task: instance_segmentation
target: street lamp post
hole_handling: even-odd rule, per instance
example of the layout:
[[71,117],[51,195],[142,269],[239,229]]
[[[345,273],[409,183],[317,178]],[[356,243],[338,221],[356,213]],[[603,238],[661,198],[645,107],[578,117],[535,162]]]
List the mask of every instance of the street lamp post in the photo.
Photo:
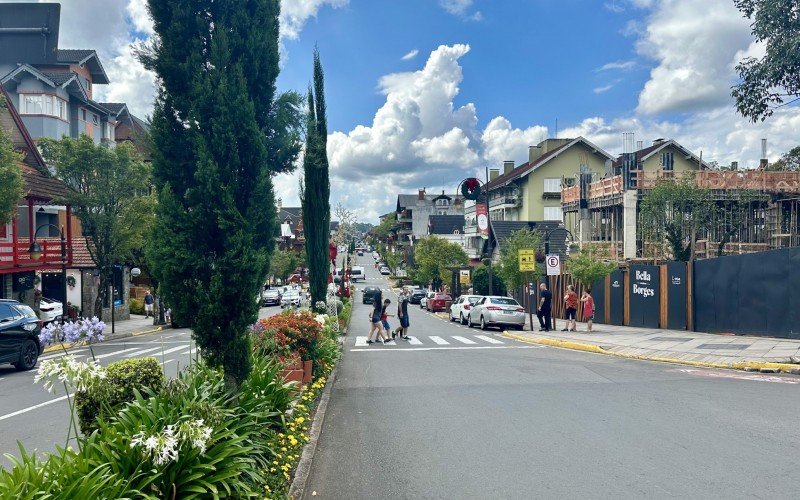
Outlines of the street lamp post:
[[29,255],[32,260],[37,261],[41,259],[44,253],[42,248],[36,240],[39,230],[45,227],[54,227],[59,231],[60,237],[61,261],[61,268],[64,300],[63,298],[61,321],[63,325],[65,321],[65,314],[67,314],[67,279],[66,268],[67,260],[66,241],[63,227],[59,227],[52,224],[46,223],[37,227],[34,233],[32,242],[29,248]]

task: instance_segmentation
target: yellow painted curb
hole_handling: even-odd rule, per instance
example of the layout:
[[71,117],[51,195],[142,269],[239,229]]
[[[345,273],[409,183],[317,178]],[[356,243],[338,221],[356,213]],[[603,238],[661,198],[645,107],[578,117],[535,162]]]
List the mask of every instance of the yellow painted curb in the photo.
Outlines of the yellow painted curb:
[[[65,350],[68,351],[74,348],[77,348],[85,346],[83,344],[65,347],[59,344],[60,345],[52,345],[44,349],[42,353],[45,354],[56,351],[61,351]],[[150,334],[155,333],[164,329],[163,325],[152,329],[134,333],[130,336],[138,336]],[[124,336],[120,338],[125,338]]]
[[747,369],[756,370],[766,369],[789,373],[795,373],[800,371],[800,365],[783,363],[763,362],[749,361],[751,362],[720,363],[684,360],[673,358],[618,353],[604,349],[598,345],[548,338],[532,338],[514,334],[504,331],[502,336],[524,342],[573,350],[603,354],[629,359],[642,360],[685,365],[699,367],[743,370]]

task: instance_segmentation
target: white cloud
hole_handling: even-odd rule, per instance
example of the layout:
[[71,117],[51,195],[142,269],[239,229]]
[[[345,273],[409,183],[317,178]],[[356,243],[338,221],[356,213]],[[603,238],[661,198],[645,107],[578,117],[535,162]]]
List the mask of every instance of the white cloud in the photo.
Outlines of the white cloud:
[[735,57],[750,46],[752,39],[748,22],[729,0],[665,0],[657,5],[647,21],[646,31],[637,43],[637,50],[641,54],[657,61],[656,67],[652,69],[649,80],[640,94],[637,111],[650,115],[713,109],[718,106],[731,104],[730,89],[734,76],[732,69]]
[[138,32],[144,33],[150,37],[153,33],[153,23],[151,18],[147,9],[147,0],[129,0],[126,9],[134,27],[135,27]]
[[593,90],[594,93],[597,94],[603,93],[611,89],[616,85],[612,83],[613,84],[603,85],[605,86],[595,87]]
[[402,59],[400,60],[407,61],[413,59],[418,55],[419,51],[418,49],[413,49],[400,58]]
[[320,8],[326,5],[335,8],[342,7],[348,4],[350,0],[282,0],[281,4],[280,23],[280,35],[282,39],[297,39],[305,24],[308,19],[316,16]]
[[472,0],[440,0],[439,3],[445,11],[453,15],[460,17],[465,20],[472,21],[479,21],[483,20],[483,15],[479,10],[471,14],[467,14],[473,5],[474,1]]
[[636,67],[636,60],[628,60],[626,61],[615,61],[607,63],[600,67],[595,70],[599,72],[601,71],[616,70],[628,70],[632,69]]
[[532,126],[525,129],[514,128],[506,118],[499,116],[491,120],[481,134],[481,142],[483,146],[483,157],[486,163],[497,165],[506,160],[514,160],[518,162],[527,159],[527,151],[529,146],[537,144],[547,137],[548,129],[543,126]]
[[621,13],[625,11],[625,7],[617,0],[613,0],[609,2],[604,2],[603,7],[607,10],[614,13]]

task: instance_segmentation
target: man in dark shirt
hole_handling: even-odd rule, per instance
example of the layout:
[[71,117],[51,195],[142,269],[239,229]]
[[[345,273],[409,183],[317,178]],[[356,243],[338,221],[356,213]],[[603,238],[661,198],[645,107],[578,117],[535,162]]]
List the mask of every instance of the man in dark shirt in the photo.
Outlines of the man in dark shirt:
[[540,331],[548,332],[551,328],[551,302],[552,296],[551,292],[547,289],[547,285],[544,283],[540,283],[540,298],[537,313],[537,317],[540,323]]

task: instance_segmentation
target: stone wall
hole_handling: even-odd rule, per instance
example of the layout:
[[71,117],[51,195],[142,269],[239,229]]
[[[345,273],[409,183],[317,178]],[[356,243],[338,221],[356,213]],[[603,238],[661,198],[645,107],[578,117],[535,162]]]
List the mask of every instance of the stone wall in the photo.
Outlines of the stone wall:
[[[82,290],[82,312],[83,316],[93,316],[94,302],[99,292],[98,287],[99,278],[93,275],[93,270],[83,270],[81,282]],[[121,295],[122,301],[122,305],[116,307],[115,314],[115,320],[126,320],[130,318],[130,310],[129,306],[130,294],[128,285],[130,278],[129,269],[125,267],[123,277],[123,288],[117,292]],[[103,308],[102,320],[105,322],[111,322],[111,307]]]

